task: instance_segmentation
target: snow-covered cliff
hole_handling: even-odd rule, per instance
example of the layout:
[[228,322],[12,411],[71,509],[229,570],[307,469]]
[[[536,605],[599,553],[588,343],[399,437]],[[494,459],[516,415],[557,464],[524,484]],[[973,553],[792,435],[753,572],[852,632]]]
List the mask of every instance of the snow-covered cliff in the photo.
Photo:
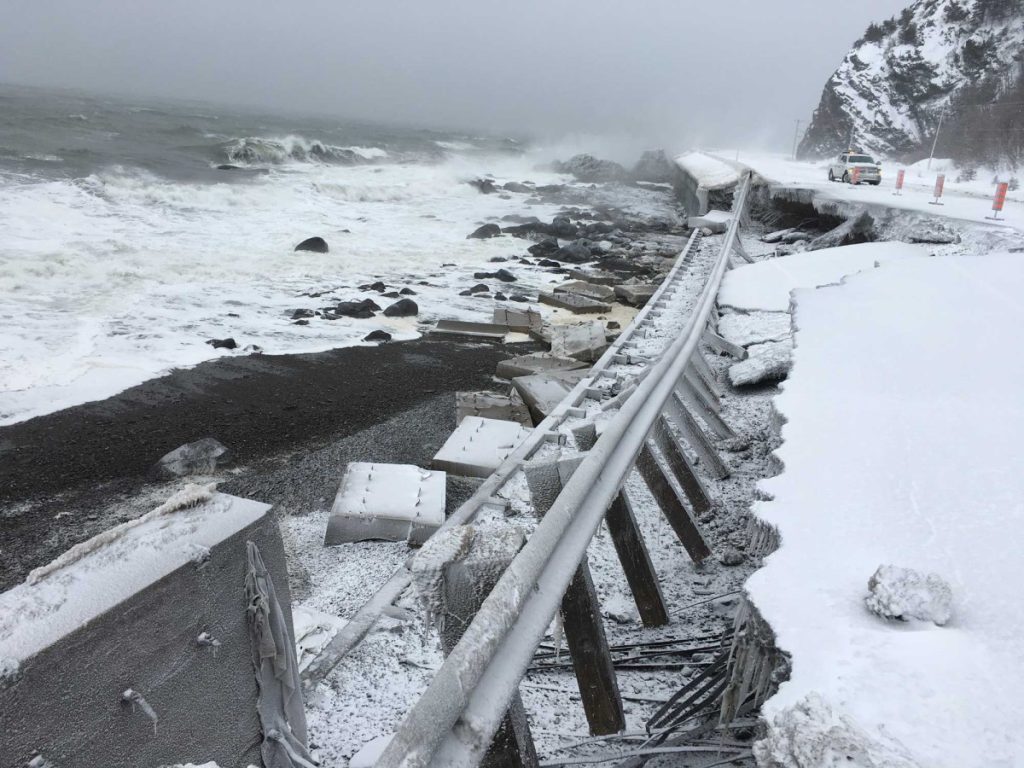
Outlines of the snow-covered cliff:
[[990,102],[1018,81],[1024,56],[1024,0],[917,0],[896,17],[869,27],[825,85],[821,100],[798,150],[802,157],[827,156],[846,149],[852,132],[856,147],[885,156],[915,155],[928,149],[942,110],[951,107],[959,113],[974,107],[963,104],[959,94],[982,83],[990,84]]

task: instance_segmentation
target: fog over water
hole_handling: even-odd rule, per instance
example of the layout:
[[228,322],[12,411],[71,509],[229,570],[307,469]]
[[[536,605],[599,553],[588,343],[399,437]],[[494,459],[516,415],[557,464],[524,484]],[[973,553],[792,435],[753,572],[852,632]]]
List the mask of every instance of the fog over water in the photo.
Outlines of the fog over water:
[[6,0],[0,35],[0,82],[70,87],[154,98],[184,98],[385,121],[551,137],[568,134],[617,137],[629,145],[741,144],[786,147],[796,118],[807,118],[828,75],[870,21],[896,14],[907,0],[732,0],[728,2],[565,0],[560,2],[469,0],[362,2],[307,0],[285,4],[220,0],[49,2]]

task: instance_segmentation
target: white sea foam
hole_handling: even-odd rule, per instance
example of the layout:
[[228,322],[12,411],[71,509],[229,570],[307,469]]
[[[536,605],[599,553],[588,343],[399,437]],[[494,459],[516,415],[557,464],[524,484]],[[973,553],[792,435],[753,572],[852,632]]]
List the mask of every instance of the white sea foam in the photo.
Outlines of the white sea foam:
[[[377,280],[416,291],[423,321],[442,316],[480,320],[491,304],[457,294],[474,268],[482,268],[490,257],[522,254],[524,244],[507,239],[467,240],[466,235],[489,217],[528,212],[550,217],[557,209],[545,205],[523,210],[522,199],[480,194],[464,181],[490,171],[501,180],[531,177],[541,183],[556,180],[528,170],[527,160],[472,159],[456,156],[441,165],[286,163],[255,179],[218,184],[185,184],[119,167],[75,181],[40,181],[8,174],[0,183],[0,422],[5,425],[90,400],[102,399],[175,367],[191,366],[218,355],[243,353],[212,349],[205,340],[233,336],[241,348],[255,344],[267,353],[310,352],[359,343],[369,331],[382,327],[399,339],[415,337],[418,325],[408,319],[312,320],[308,326],[292,325],[290,311],[365,296],[356,286]],[[293,253],[294,244],[311,235],[321,235],[331,244],[329,254]],[[328,290],[320,299],[303,294]]]

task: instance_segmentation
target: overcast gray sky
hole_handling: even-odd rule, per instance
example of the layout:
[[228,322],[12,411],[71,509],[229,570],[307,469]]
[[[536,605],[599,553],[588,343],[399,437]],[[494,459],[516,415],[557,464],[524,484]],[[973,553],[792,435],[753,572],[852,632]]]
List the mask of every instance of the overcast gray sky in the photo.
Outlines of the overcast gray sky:
[[192,98],[410,123],[504,131],[551,137],[566,133],[627,136],[647,145],[788,145],[795,118],[808,118],[827,78],[869,22],[896,14],[910,0],[651,0],[630,3],[599,0],[524,0],[500,3],[489,0],[382,0],[374,2],[303,0],[274,4],[252,0],[0,0],[0,82],[62,86],[154,97]]

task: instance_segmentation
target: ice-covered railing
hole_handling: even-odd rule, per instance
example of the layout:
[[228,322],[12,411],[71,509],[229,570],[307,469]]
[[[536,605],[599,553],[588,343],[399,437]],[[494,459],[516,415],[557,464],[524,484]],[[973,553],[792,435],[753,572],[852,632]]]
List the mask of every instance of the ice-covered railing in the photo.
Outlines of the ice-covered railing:
[[[662,353],[614,416],[559,493],[525,546],[513,559],[417,703],[409,711],[377,764],[381,768],[408,766],[474,766],[482,760],[545,633],[559,607],[597,529],[660,420],[691,363],[715,304],[718,289],[737,243],[737,234],[750,186],[750,174],[745,175],[736,194],[732,220],[706,284],[682,332]],[[567,397],[566,410],[580,401]]]
[[[557,430],[566,419],[575,413],[596,381],[604,375],[607,369],[623,352],[638,330],[646,324],[653,312],[659,310],[666,302],[665,292],[673,287],[699,245],[700,233],[693,232],[670,271],[647,303],[593,366],[588,373],[552,411],[481,485],[474,494],[447,519],[441,530],[471,522],[511,478],[548,440],[557,439]],[[412,581],[407,561],[390,578],[350,619],[306,669],[303,676],[306,689],[313,689],[364,638],[379,618],[383,609],[397,600]]]

